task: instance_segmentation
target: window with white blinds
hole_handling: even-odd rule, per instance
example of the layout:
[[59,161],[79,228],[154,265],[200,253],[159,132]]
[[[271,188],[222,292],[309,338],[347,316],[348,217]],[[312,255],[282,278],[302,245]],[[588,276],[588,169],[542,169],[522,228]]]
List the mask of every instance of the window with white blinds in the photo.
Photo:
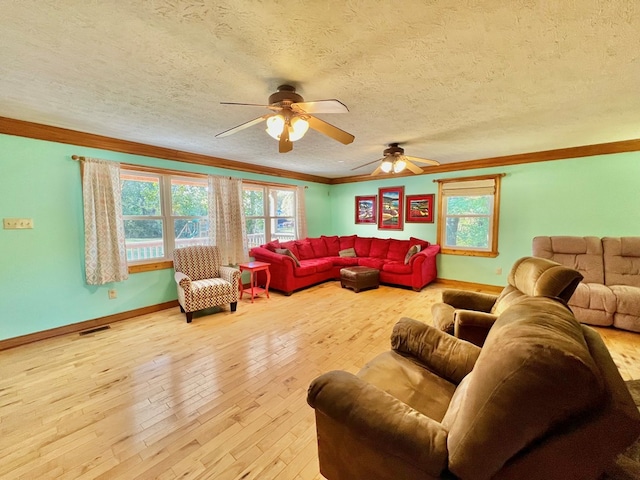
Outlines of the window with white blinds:
[[455,179],[437,180],[439,188],[440,205],[438,223],[438,241],[444,254],[454,254],[484,256],[498,256],[498,248],[499,191],[502,174],[487,176]]

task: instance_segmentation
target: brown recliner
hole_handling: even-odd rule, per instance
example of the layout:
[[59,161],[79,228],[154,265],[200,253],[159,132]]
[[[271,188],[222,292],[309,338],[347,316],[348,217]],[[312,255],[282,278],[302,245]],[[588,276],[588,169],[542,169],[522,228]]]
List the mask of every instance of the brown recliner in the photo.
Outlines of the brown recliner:
[[343,371],[333,371],[316,378],[309,387],[307,401],[315,410],[320,471],[328,480],[425,480],[441,478],[468,480],[521,480],[544,479],[583,480],[597,479],[614,458],[640,435],[640,415],[606,347],[598,334],[589,327],[580,325],[571,312],[560,300],[541,297],[527,297],[505,310],[498,318],[481,348],[415,320],[404,318],[395,325],[391,339],[392,350],[382,353],[367,363],[356,375]]
[[528,296],[556,297],[567,303],[583,277],[579,272],[550,260],[534,257],[524,257],[515,262],[508,276],[508,284],[499,295],[495,295],[462,290],[443,290],[441,303],[434,304],[431,309],[434,327],[481,347],[498,315],[511,305]]

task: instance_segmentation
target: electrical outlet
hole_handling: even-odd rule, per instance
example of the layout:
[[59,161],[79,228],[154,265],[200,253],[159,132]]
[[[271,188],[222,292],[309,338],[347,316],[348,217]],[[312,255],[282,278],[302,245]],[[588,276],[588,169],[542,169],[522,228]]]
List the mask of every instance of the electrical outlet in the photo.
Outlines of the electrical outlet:
[[501,267],[497,267],[495,272],[497,275],[501,275],[502,273],[502,269]]
[[33,229],[33,219],[29,218],[3,218],[3,229]]
[[109,299],[116,299],[117,297],[117,290],[113,289],[109,289],[111,290],[108,290],[108,295]]

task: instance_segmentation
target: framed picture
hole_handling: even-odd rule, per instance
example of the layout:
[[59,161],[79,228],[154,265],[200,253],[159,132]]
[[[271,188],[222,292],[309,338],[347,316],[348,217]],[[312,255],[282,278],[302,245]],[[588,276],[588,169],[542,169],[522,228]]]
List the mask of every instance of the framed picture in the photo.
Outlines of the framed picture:
[[391,187],[389,188],[379,188],[378,199],[378,229],[397,230],[403,230],[403,216],[404,194],[404,187]]
[[424,223],[433,223],[434,194],[425,194],[421,195],[406,195],[406,214],[405,221],[407,222]]
[[355,196],[355,224],[375,224],[377,220],[377,203],[376,205],[377,198],[375,194],[371,196]]

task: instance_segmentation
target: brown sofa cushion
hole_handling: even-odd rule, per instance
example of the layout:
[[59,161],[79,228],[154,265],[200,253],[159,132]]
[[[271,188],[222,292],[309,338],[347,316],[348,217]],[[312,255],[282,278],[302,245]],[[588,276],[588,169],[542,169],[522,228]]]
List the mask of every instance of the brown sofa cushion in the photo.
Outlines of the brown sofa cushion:
[[532,248],[533,255],[539,257],[549,259],[578,271],[583,275],[585,283],[597,283],[604,284],[603,247],[600,238],[592,236],[583,237],[571,236],[538,236],[533,239]]
[[604,255],[604,284],[609,286],[616,285],[624,285],[636,287],[640,287],[640,237],[604,237],[602,240]]
[[449,469],[462,478],[490,478],[503,467],[505,461],[550,432],[588,410],[597,407],[603,400],[603,380],[586,344],[581,327],[569,310],[558,300],[540,297],[527,297],[511,306],[502,314],[491,329],[472,372],[461,382],[443,419],[443,425],[448,431]]

